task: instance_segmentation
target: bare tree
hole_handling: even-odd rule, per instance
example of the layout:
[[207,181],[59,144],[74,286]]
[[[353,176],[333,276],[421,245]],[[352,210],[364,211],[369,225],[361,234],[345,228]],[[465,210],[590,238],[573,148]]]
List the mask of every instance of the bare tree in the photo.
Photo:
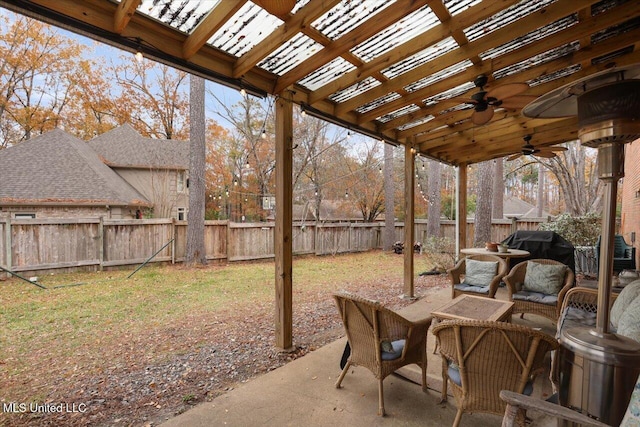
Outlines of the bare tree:
[[568,150],[551,159],[543,160],[538,159],[553,175],[557,181],[564,199],[566,212],[572,215],[579,216],[598,211],[602,206],[602,182],[597,178],[596,163],[596,153],[594,149],[590,149],[575,141],[566,145]]
[[395,188],[394,173],[394,147],[389,144],[384,144],[384,161],[383,165],[384,179],[385,217],[385,229],[383,241],[383,249],[386,251],[390,251],[395,241],[395,223],[394,200]]
[[206,141],[205,134],[206,127],[205,122],[205,83],[203,78],[191,74],[190,79],[190,148],[189,157],[190,161],[189,174],[189,208],[187,216],[188,223],[186,249],[186,265],[198,264],[203,265],[207,263],[204,239],[205,197],[206,186],[205,177]]
[[477,165],[477,197],[474,224],[475,231],[474,236],[474,246],[484,246],[485,242],[491,241],[491,222],[492,210],[493,176],[494,168],[493,161],[485,161]]
[[540,162],[538,172],[538,193],[536,207],[538,217],[542,217],[544,209],[544,198],[545,194],[544,190],[545,182],[545,174],[544,165]]

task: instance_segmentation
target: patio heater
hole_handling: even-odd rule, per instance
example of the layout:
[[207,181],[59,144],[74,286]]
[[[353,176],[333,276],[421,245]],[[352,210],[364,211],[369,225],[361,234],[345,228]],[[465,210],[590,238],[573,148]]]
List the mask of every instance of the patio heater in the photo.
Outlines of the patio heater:
[[640,370],[640,343],[609,331],[609,306],[612,281],[616,202],[618,181],[624,176],[624,144],[640,137],[640,63],[624,67],[614,67],[556,89],[542,96],[525,107],[522,113],[528,117],[547,118],[577,116],[579,128],[578,133],[581,144],[598,149],[598,176],[604,182],[605,192],[598,286],[598,308],[595,328],[585,327],[570,328],[564,331],[560,337],[559,363],[560,369],[559,400],[562,405],[572,408],[610,425],[619,425],[623,417]]

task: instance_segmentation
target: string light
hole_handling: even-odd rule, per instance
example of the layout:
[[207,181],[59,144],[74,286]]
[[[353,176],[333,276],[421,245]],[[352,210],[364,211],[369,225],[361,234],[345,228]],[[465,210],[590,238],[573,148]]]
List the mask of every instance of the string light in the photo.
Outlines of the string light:
[[236,186],[238,185],[238,180],[236,179],[234,179],[234,184],[233,182],[234,186]]
[[250,168],[250,163],[248,157],[246,163],[245,167],[248,169]]
[[425,164],[423,161],[422,166],[422,170],[425,170]]
[[301,110],[301,116],[306,117],[306,111],[303,105],[300,106]]
[[137,51],[135,54],[135,58],[138,63],[142,63],[144,57],[141,51]]
[[266,139],[267,137],[266,131],[263,127],[261,134],[262,139]]
[[348,190],[346,190],[345,193],[345,198],[348,198],[349,197]]
[[242,97],[246,97],[247,95],[247,93],[245,89],[243,88],[240,89],[240,94]]

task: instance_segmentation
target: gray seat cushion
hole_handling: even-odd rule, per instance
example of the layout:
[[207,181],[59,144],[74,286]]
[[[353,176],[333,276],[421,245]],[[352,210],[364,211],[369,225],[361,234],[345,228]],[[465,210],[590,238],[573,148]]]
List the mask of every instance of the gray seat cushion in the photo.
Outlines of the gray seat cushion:
[[454,289],[455,289],[462,292],[471,292],[481,294],[488,295],[490,290],[488,286],[477,286],[469,285],[465,283],[461,283],[461,284],[454,285]]
[[391,348],[388,348],[388,346],[384,345],[381,347],[387,347],[382,349],[381,354],[381,358],[386,361],[398,359],[402,354],[406,342],[403,338],[402,340],[391,341]]
[[523,290],[512,294],[513,300],[517,300],[533,302],[548,305],[556,305],[558,300],[558,295],[549,295],[542,293]]

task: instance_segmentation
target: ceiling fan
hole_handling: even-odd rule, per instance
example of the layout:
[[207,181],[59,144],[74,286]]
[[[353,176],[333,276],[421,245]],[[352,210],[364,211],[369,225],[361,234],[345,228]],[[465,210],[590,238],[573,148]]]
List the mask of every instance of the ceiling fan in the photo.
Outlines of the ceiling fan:
[[552,158],[557,156],[556,152],[568,151],[566,147],[555,147],[549,146],[547,147],[535,148],[530,142],[532,138],[530,134],[523,137],[525,143],[522,147],[520,153],[517,153],[508,157],[506,161],[511,161],[516,159],[522,156],[535,156],[547,158]]
[[520,109],[537,98],[536,96],[518,95],[530,88],[527,83],[512,83],[499,85],[487,91],[483,88],[487,84],[488,78],[485,74],[481,74],[474,79],[474,85],[481,90],[472,95],[471,98],[453,98],[474,106],[474,111],[471,117],[472,122],[476,125],[482,125],[490,121],[494,113],[494,107],[499,107],[507,109]]

